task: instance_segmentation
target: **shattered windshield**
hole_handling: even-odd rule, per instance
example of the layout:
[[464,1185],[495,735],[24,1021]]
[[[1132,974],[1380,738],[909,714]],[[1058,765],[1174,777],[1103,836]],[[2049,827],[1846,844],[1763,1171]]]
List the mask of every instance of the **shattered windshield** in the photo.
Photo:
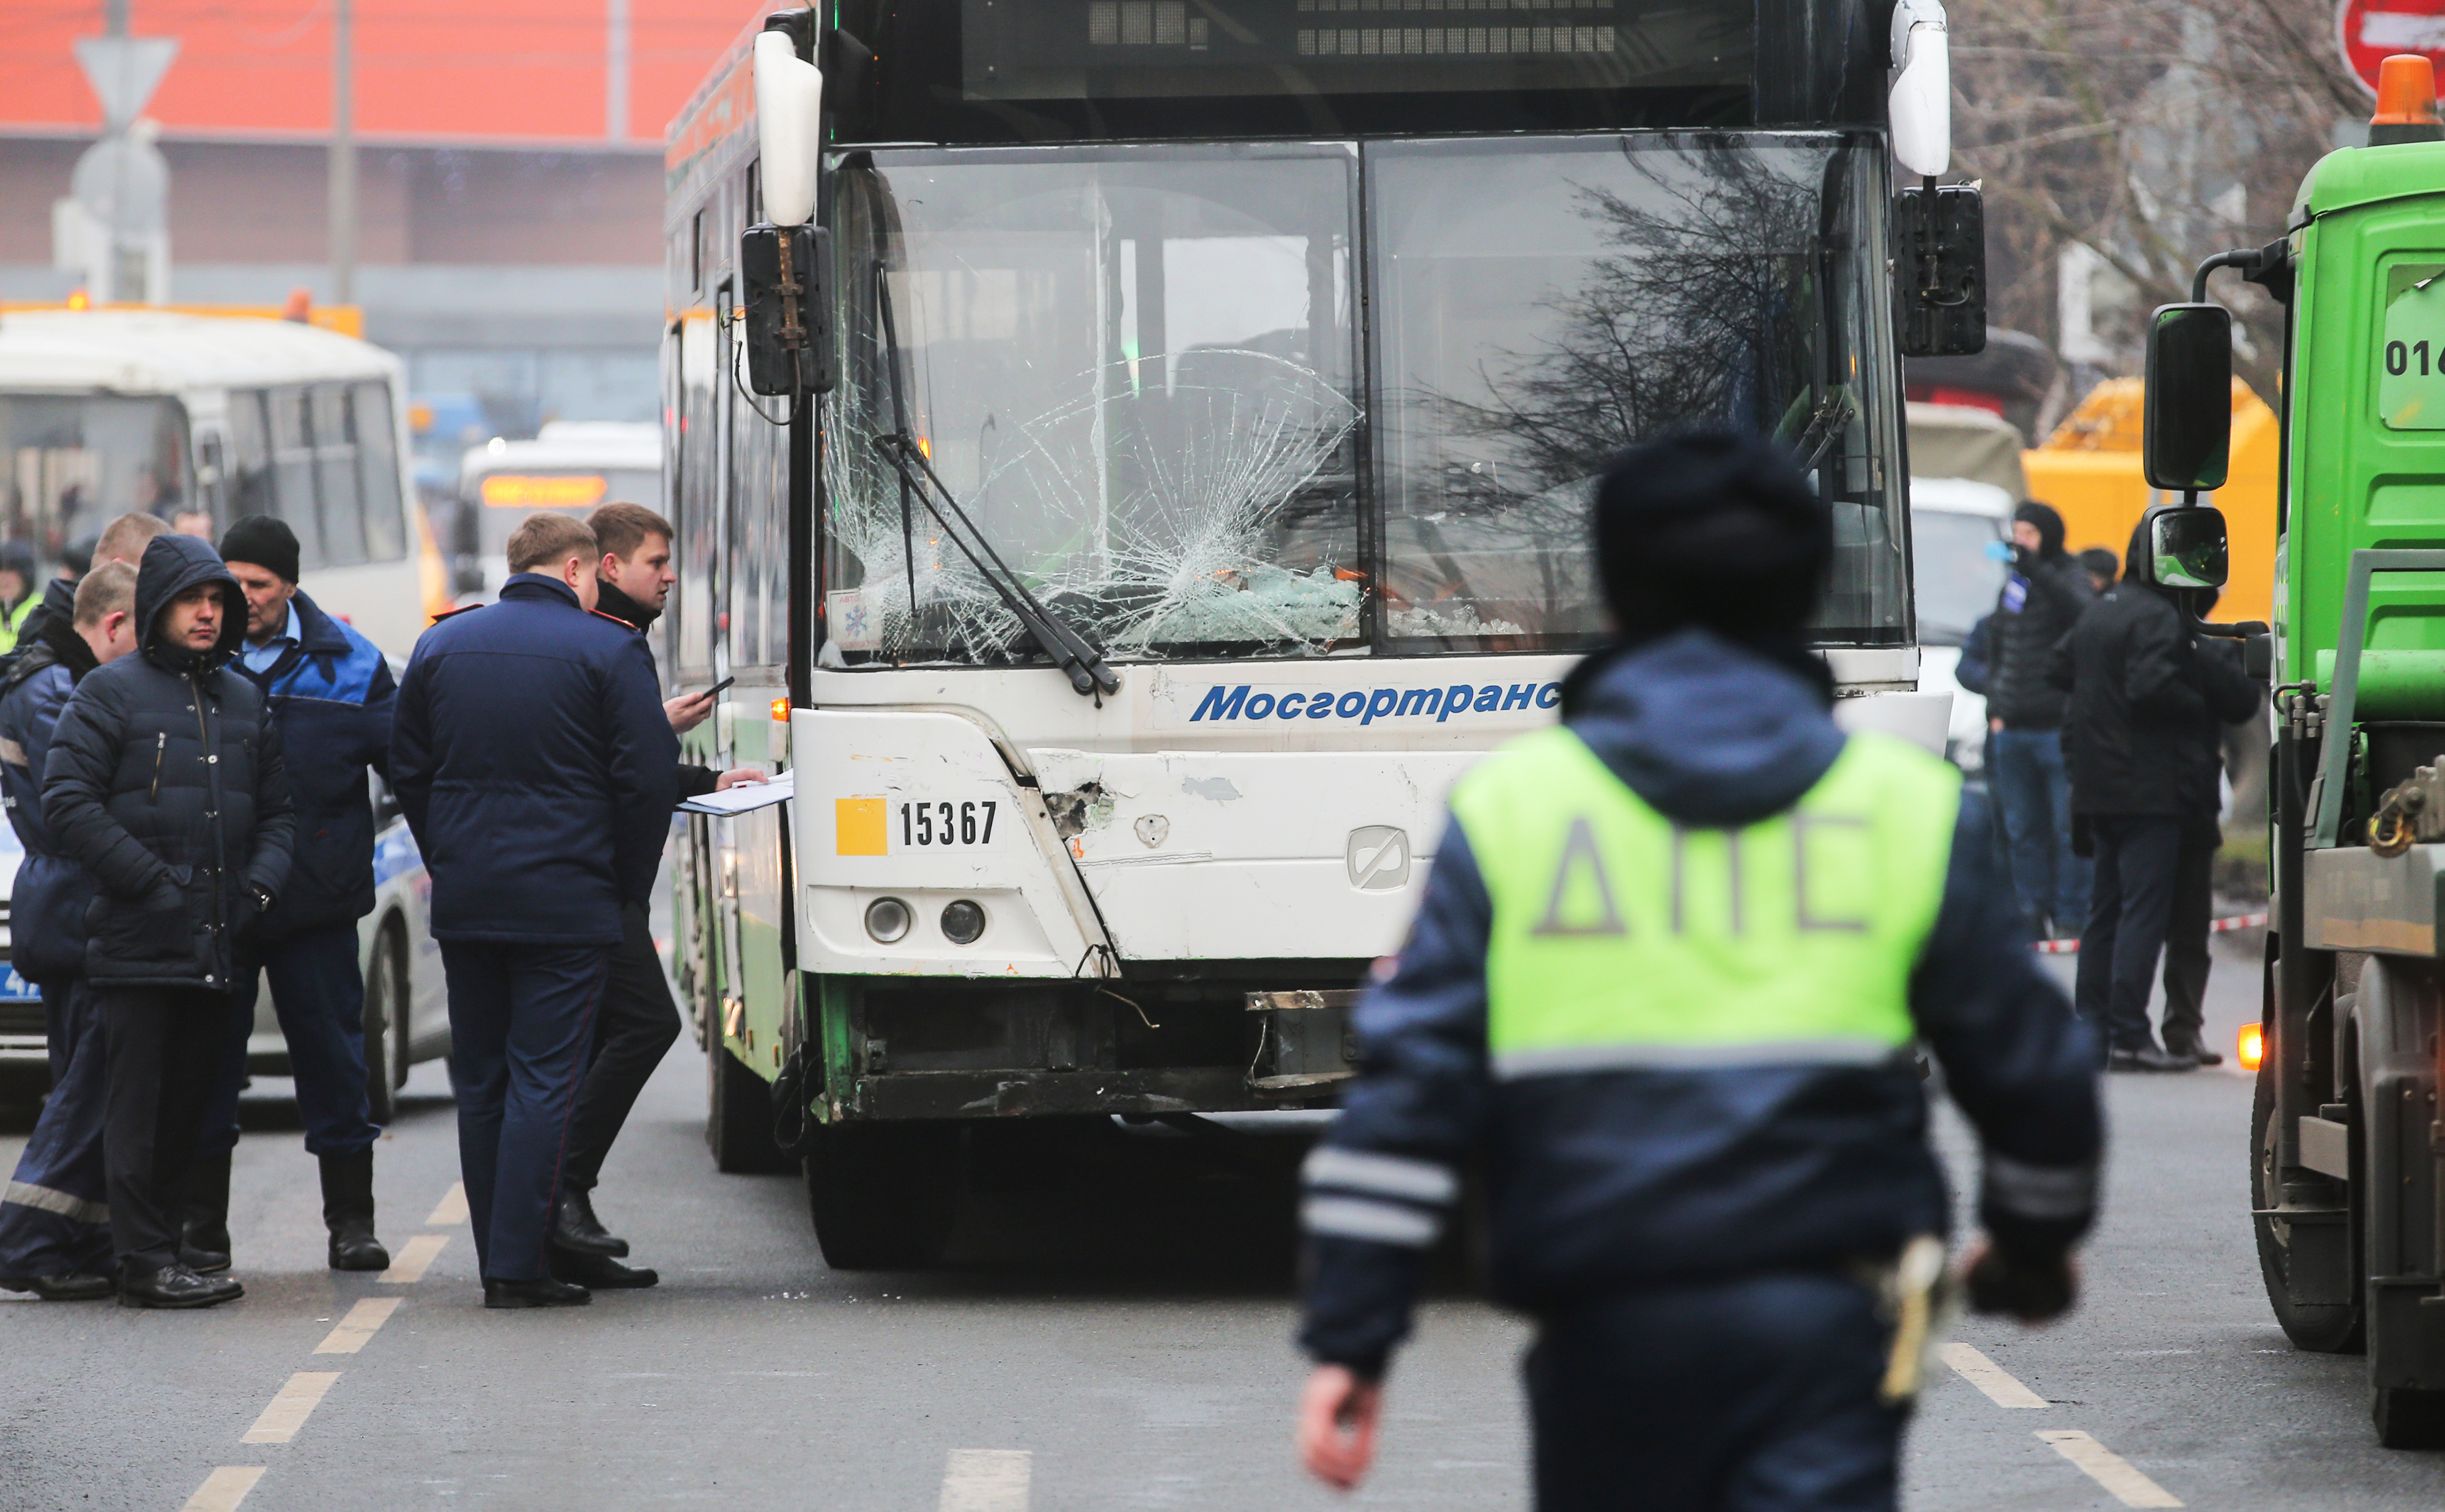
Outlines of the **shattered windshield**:
[[1835,511],[1838,552],[1816,633],[1822,643],[1897,641],[1908,609],[1885,460],[1894,455],[1891,364],[1867,358],[1888,348],[1882,244],[1873,214],[1883,194],[1872,152],[1831,134],[1647,133],[1558,139],[1453,140],[1369,145],[1368,200],[1383,544],[1386,651],[1568,649],[1594,644],[1606,628],[1590,559],[1587,514],[1596,480],[1610,458],[1633,442],[1700,423],[1724,423],[1776,436],[1810,462]]
[[887,276],[898,336],[899,384],[910,436],[994,548],[1050,610],[1117,658],[1325,653],[1360,636],[1365,597],[1358,543],[1351,249],[1357,157],[1348,144],[879,153],[852,157],[839,175],[835,219],[843,378],[828,401],[826,662],[1013,661],[1036,651],[991,585],[939,531],[875,442],[897,427],[874,281]]

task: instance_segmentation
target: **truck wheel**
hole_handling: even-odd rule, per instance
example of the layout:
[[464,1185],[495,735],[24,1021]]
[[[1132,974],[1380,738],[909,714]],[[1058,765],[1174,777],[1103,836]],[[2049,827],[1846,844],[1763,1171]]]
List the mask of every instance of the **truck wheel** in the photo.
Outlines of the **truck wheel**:
[[[2358,1353],[2364,1346],[2362,1307],[2359,1302],[2330,1305],[2294,1303],[2290,1293],[2288,1237],[2279,1233],[2275,1220],[2254,1216],[2253,1227],[2265,1287],[2279,1326],[2298,1349],[2321,1353]],[[2253,1209],[2280,1206],[2283,1197],[2273,1117],[2275,1061],[2269,1056],[2258,1071],[2251,1121],[2251,1189]]]
[[772,1098],[769,1086],[716,1038],[706,1050],[708,1069],[708,1118],[705,1135],[718,1170],[736,1174],[769,1174],[791,1170],[792,1165],[774,1141]]
[[2445,1392],[2397,1387],[2373,1390],[2372,1415],[2380,1446],[2393,1449],[2433,1449],[2445,1447]]
[[938,1262],[950,1237],[965,1178],[961,1127],[950,1121],[836,1125],[816,1130],[805,1169],[812,1223],[826,1263],[835,1270],[916,1269]]

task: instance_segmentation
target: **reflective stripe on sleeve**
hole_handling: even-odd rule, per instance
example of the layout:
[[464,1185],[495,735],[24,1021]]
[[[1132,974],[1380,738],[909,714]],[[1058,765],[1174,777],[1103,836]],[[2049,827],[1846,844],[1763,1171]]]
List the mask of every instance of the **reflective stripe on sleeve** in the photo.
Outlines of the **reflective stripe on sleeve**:
[[1699,1070],[1782,1065],[1868,1066],[1907,1061],[1910,1047],[1871,1038],[1841,1036],[1775,1040],[1734,1044],[1679,1044],[1635,1043],[1565,1046],[1498,1053],[1492,1059],[1493,1074],[1497,1080],[1582,1072],[1640,1069]]
[[2098,1172],[2094,1164],[2067,1167],[2044,1167],[2022,1162],[1990,1151],[1985,1155],[1984,1190],[1987,1199],[2013,1215],[2035,1220],[2066,1220],[2086,1216],[2094,1207]]
[[1450,1204],[1458,1193],[1457,1174],[1448,1167],[1421,1159],[1318,1145],[1303,1164],[1303,1181],[1308,1187],[1354,1191],[1439,1206]]
[[1307,1198],[1300,1212],[1306,1232],[1316,1236],[1362,1240],[1410,1248],[1428,1248],[1434,1241],[1441,1226],[1433,1215],[1395,1204],[1353,1197],[1323,1196]]
[[62,1215],[80,1223],[103,1224],[109,1223],[109,1210],[106,1204],[85,1200],[65,1192],[29,1183],[11,1181],[0,1194],[0,1202]]

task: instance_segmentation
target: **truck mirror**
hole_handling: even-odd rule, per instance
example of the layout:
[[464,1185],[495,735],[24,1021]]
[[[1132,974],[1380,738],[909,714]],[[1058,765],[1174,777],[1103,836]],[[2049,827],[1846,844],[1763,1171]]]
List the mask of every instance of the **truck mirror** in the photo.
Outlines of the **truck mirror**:
[[2222,588],[2228,574],[2228,527],[2220,512],[2211,506],[2161,510],[2153,516],[2150,529],[2151,576],[2161,587],[2184,588]]
[[1983,351],[1986,344],[1986,270],[1983,197],[1975,186],[1932,184],[1895,192],[1891,221],[1897,324],[1901,353],[1906,356],[1970,355]]
[[833,357],[830,325],[831,266],[829,231],[821,227],[759,224],[747,229],[740,245],[741,315],[749,387],[760,396],[828,392],[833,385]]
[[2221,489],[2228,475],[2231,415],[2231,322],[2229,310],[2212,303],[2160,306],[2153,314],[2147,338],[2143,418],[2143,473],[2151,488],[2186,493]]

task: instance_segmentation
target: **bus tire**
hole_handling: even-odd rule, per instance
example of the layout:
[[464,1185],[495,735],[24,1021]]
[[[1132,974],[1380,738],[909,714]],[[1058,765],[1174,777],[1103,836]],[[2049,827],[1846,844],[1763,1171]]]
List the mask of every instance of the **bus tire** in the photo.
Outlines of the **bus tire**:
[[2433,1449],[2445,1447],[2445,1391],[2398,1387],[2384,1387],[2372,1389],[2372,1416],[2380,1446],[2392,1449]]
[[[2252,1224],[2267,1296],[2279,1325],[2296,1348],[2318,1353],[2354,1353],[2364,1348],[2363,1310],[2361,1303],[2304,1304],[2294,1302],[2289,1278],[2289,1249],[2270,1218],[2253,1217]],[[2275,1061],[2271,1055],[2263,1061],[2256,1079],[2251,1126],[2251,1192],[2253,1208],[2264,1209],[2280,1205],[2282,1194],[2273,1124]],[[2359,1297],[2362,1289],[2356,1284],[2352,1293]]]
[[791,1170],[793,1165],[774,1142],[771,1088],[717,1038],[707,1047],[708,1083],[707,1144],[719,1171],[735,1174],[770,1174]]
[[834,1270],[917,1269],[940,1261],[957,1217],[965,1174],[961,1126],[945,1120],[833,1125],[812,1131],[812,1148],[804,1165],[810,1209],[818,1243],[827,1264]]

